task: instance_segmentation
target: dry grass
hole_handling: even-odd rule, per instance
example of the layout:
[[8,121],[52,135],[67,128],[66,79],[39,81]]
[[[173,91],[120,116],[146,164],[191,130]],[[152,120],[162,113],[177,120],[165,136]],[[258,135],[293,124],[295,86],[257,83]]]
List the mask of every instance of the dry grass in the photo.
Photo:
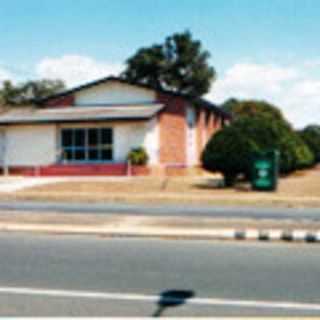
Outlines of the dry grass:
[[144,178],[138,177],[140,178],[133,178],[126,180],[111,180],[83,181],[76,181],[64,182],[36,187],[27,190],[31,191],[60,192],[65,192],[88,193],[92,194],[107,193],[128,193],[132,194],[143,193],[153,193],[157,192],[166,193],[178,193],[185,192],[200,193],[204,194],[214,192],[234,192],[231,190],[223,189],[218,187],[219,183],[221,183],[221,179],[216,177],[212,178],[194,177],[173,177],[169,178],[149,177]]
[[269,205],[292,206],[301,206],[320,207],[320,169],[306,171],[302,171],[288,177],[282,178],[280,182],[278,191],[274,193],[251,192],[248,184],[243,184],[234,189],[227,189],[221,188],[221,180],[218,176],[206,177],[201,176],[196,177],[146,178],[133,178],[129,180],[118,180],[76,181],[64,182],[37,187],[19,192],[14,195],[15,198],[24,199],[84,201],[110,201],[133,202],[181,203],[214,204],[224,204],[228,205],[239,204],[247,204],[264,206]]
[[278,193],[281,195],[295,196],[320,197],[320,169],[315,169],[313,170],[300,172],[300,174],[296,174],[286,178],[282,179],[280,184]]

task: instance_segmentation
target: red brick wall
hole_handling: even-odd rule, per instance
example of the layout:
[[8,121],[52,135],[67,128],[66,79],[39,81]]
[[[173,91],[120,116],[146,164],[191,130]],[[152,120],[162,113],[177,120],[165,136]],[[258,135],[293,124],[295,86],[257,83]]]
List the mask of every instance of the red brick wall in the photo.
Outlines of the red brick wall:
[[209,117],[208,132],[208,138],[209,140],[212,136],[214,132],[214,116],[213,112],[211,112]]
[[197,113],[197,146],[199,161],[200,159],[203,148],[204,142],[205,122],[205,110],[203,109],[199,109]]
[[214,127],[215,131],[217,131],[221,129],[222,125],[222,119],[219,117],[215,117]]
[[157,97],[157,101],[166,105],[165,109],[159,114],[159,124],[160,146],[160,164],[173,163],[186,164],[186,132],[187,128],[186,119],[186,101],[182,98],[159,93]]
[[72,95],[67,95],[69,96],[65,96],[57,98],[50,100],[47,101],[45,105],[48,107],[66,107],[74,105],[74,96]]
[[211,135],[210,134],[210,126],[211,116],[211,112],[208,110],[205,111],[206,116],[205,129],[205,137],[204,146],[206,145],[208,140],[209,140]]

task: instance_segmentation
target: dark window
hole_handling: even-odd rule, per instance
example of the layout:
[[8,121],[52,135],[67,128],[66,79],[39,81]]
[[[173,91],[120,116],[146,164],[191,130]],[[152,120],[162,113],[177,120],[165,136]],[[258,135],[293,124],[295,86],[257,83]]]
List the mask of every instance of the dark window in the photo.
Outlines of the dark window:
[[102,129],[101,132],[101,143],[104,145],[108,144],[112,144],[113,138],[112,133],[113,133],[112,129]]
[[89,129],[88,132],[88,137],[89,145],[90,147],[94,147],[98,145],[99,129],[93,128],[95,129]]
[[71,147],[73,143],[72,135],[73,131],[74,130],[68,129],[62,131],[62,146],[65,147]]
[[62,160],[69,162],[107,162],[113,160],[113,130],[110,128],[68,128],[66,129],[62,129],[61,134]]
[[72,150],[70,149],[66,149],[64,152],[64,160],[69,161],[71,161],[73,159]]
[[99,158],[99,152],[98,148],[90,148],[89,151],[89,160],[92,161],[97,161],[101,160]]
[[74,130],[75,140],[75,146],[78,147],[85,147],[85,130],[81,129],[76,129]]
[[102,149],[101,152],[101,160],[108,161],[112,160],[113,158],[113,152],[111,148],[109,149]]
[[79,149],[81,150],[75,150],[74,153],[74,160],[79,161],[85,161],[86,159],[86,153],[84,149]]

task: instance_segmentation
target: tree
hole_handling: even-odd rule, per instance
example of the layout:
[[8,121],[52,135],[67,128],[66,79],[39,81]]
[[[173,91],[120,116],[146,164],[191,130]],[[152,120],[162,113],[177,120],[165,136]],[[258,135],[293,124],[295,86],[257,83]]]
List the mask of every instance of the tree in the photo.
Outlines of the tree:
[[318,125],[309,125],[309,126],[298,132],[298,133],[301,138],[309,147],[313,153],[315,157],[315,162],[320,162],[320,126]]
[[277,107],[269,103],[264,101],[250,100],[243,100],[243,101],[232,98],[221,104],[221,108],[226,111],[233,114],[237,118],[245,116],[253,116],[266,117],[272,120],[278,120],[287,122],[282,113]]
[[11,105],[18,106],[29,104],[33,101],[39,99],[44,98],[48,96],[59,92],[65,89],[64,81],[58,80],[52,80],[42,79],[44,80],[28,81],[21,84],[15,85],[9,81],[5,81],[1,90],[0,88],[0,101],[2,105],[13,106]]
[[309,148],[283,117],[281,113],[277,108],[266,103],[254,105],[254,100],[248,104],[237,106],[233,106],[239,113],[235,121],[229,126],[225,128],[211,138],[206,146],[202,155],[202,159],[203,167],[210,171],[219,171],[225,176],[226,185],[235,180],[238,175],[242,174],[248,178],[250,174],[250,157],[253,152],[261,152],[275,149],[280,151],[280,172],[286,174],[298,169],[309,167],[314,163],[314,156]]
[[131,57],[126,61],[127,65],[126,70],[122,73],[122,77],[130,81],[149,85],[156,89],[162,89],[189,95],[195,97],[199,97],[205,94],[210,90],[211,84],[215,79],[216,75],[215,69],[208,64],[208,60],[210,56],[209,52],[203,49],[200,41],[193,39],[191,33],[187,31],[183,33],[177,33],[167,37],[163,44],[157,44],[150,47],[140,49]]

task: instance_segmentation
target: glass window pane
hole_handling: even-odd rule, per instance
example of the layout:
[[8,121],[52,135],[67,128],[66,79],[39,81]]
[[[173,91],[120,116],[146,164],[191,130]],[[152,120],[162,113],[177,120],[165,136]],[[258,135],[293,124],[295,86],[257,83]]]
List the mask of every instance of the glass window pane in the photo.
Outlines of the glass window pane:
[[67,147],[73,146],[72,145],[72,136],[73,130],[71,129],[65,129],[63,130],[62,131],[62,146]]
[[94,148],[90,148],[89,151],[89,160],[92,161],[98,161],[99,159],[99,154],[98,149]]
[[101,160],[104,161],[112,161],[113,159],[113,153],[112,149],[102,149],[101,152]]
[[65,149],[63,153],[63,160],[66,161],[72,161],[73,157],[72,156],[72,150],[70,149]]
[[75,150],[74,155],[74,160],[78,161],[82,161],[86,160],[86,157],[85,150],[83,149],[79,150]]
[[75,146],[78,147],[84,147],[85,145],[85,130],[83,129],[76,129],[74,130],[75,140]]
[[90,147],[94,147],[98,145],[98,132],[99,130],[95,128],[92,128],[88,130],[88,143]]
[[111,128],[105,128],[101,130],[101,142],[103,145],[108,144],[112,144],[113,140],[113,133]]

